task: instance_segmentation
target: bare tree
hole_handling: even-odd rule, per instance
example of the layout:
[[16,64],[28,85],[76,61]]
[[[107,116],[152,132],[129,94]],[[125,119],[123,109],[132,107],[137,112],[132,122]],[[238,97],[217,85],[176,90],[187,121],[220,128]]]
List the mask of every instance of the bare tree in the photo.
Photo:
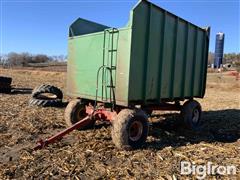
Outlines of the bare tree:
[[20,54],[12,52],[13,53],[9,53],[8,56],[7,60],[8,64],[16,66],[25,66],[31,61],[32,57],[29,53],[22,53]]
[[[12,52],[5,56],[5,61],[6,61],[8,65],[13,66],[28,66],[34,63],[40,63],[57,62],[62,62],[66,61],[66,56],[62,55],[54,56],[50,56],[52,57],[42,54],[33,55],[28,53],[18,53]],[[1,56],[1,60],[0,62],[1,64],[3,60],[3,56]]]
[[32,59],[31,63],[45,63],[50,61],[50,58],[46,55],[41,54],[34,56]]
[[7,63],[10,65],[20,65],[20,63],[19,58],[17,53],[12,52],[8,54],[8,58]]
[[66,56],[64,55],[57,55],[59,56],[53,55],[55,56],[51,56],[52,61],[58,62],[62,62],[66,61]]

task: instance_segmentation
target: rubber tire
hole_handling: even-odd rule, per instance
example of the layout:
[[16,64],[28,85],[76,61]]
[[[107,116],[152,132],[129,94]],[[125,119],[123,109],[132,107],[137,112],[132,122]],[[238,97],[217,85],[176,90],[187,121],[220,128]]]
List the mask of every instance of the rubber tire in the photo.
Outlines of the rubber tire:
[[[82,114],[84,115],[80,118],[79,118],[77,113],[78,113],[79,108],[85,108],[86,103],[81,103],[83,102],[79,99],[75,99],[75,100],[70,101],[67,106],[65,110],[64,116],[66,123],[69,127],[75,124],[76,123],[80,120],[86,117],[88,115],[86,114]],[[85,130],[93,128],[95,124],[95,121],[93,120],[91,120],[87,125],[78,129],[79,130]]]
[[149,116],[151,116],[153,112],[153,110],[149,109],[143,109],[144,112]]
[[[182,107],[181,112],[181,116],[186,127],[193,130],[198,130],[200,128],[201,122],[201,117],[202,109],[200,103],[195,100],[190,100],[186,102],[185,102]],[[193,120],[193,114],[195,109],[197,109],[199,112],[199,117],[197,122],[196,124]]]
[[8,77],[6,77],[0,76],[0,85],[2,83],[10,85],[12,82],[12,78]]
[[30,106],[34,106],[49,107],[58,107],[62,106],[62,99],[57,99],[47,100],[32,98],[29,100],[29,104]]
[[0,85],[0,93],[4,93],[9,94],[11,93],[11,86],[7,86],[1,87]]
[[[113,143],[115,144],[117,148],[127,150],[136,149],[141,147],[145,142],[147,138],[148,134],[149,127],[148,118],[145,112],[139,109],[133,109],[135,110],[129,109],[123,109],[117,116],[115,120],[112,121],[112,133],[111,131],[112,139]],[[139,121],[142,123],[143,127],[142,134],[139,140],[135,141],[132,141],[129,137],[128,129],[129,127],[134,121]]]
[[0,93],[11,93],[11,88],[12,78],[8,77],[6,77],[0,76]]
[[34,89],[32,93],[32,97],[38,99],[42,99],[38,97],[40,94],[45,93],[50,93],[56,95],[56,99],[61,99],[63,98],[63,94],[62,91],[58,88],[54,86],[50,85],[42,84],[44,85],[39,86],[35,88]]

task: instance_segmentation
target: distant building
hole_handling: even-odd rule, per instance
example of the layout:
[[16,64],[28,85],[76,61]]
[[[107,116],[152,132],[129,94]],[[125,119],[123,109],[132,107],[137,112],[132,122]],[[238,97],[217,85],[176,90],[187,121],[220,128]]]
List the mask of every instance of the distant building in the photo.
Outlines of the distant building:
[[216,34],[215,52],[214,61],[214,68],[220,68],[222,64],[223,59],[224,47],[224,35],[225,37],[224,33],[220,32]]

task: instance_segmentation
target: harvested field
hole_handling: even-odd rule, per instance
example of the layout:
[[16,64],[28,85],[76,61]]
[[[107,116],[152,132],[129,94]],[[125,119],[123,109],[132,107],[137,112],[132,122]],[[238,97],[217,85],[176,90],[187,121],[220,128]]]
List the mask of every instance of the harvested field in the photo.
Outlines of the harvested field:
[[[11,67],[12,69],[17,70],[22,70],[24,67],[24,70],[28,70],[33,71],[35,70],[40,71],[44,71],[59,72],[66,72],[67,70],[67,65],[63,63],[59,63],[61,64],[57,64],[49,65],[41,66],[37,64],[34,65],[36,66],[25,66],[27,67],[15,66]],[[1,66],[0,64],[0,68],[4,68]],[[7,68],[11,68],[9,67],[4,67]]]
[[[142,149],[131,151],[121,151],[115,148],[111,140],[111,126],[100,123],[96,125],[95,129],[82,131],[75,131],[67,136],[61,141],[41,150],[33,152],[32,148],[35,144],[36,140],[40,138],[48,137],[66,127],[63,116],[64,112],[64,108],[50,108],[29,107],[28,102],[30,94],[19,93],[9,94],[0,94],[0,170],[0,179],[14,179],[47,178],[61,179],[65,178],[80,179],[104,179],[108,178],[125,179],[178,179],[195,178],[195,176],[180,176],[180,162],[184,160],[201,164],[205,164],[208,162],[218,165],[235,165],[237,168],[237,175],[222,176],[213,174],[207,178],[220,179],[240,179],[240,83],[232,76],[225,73],[221,74],[209,73],[208,78],[206,94],[204,99],[199,99],[203,109],[203,124],[201,130],[197,132],[187,130],[179,123],[179,117],[177,113],[161,112],[154,112],[154,116],[149,119],[152,123],[146,145]],[[56,72],[0,69],[0,75],[5,76],[11,76],[13,80],[12,86],[17,89],[28,88],[32,88],[43,83],[54,85],[64,90],[65,84],[65,72]],[[65,102],[71,98],[64,96]]]

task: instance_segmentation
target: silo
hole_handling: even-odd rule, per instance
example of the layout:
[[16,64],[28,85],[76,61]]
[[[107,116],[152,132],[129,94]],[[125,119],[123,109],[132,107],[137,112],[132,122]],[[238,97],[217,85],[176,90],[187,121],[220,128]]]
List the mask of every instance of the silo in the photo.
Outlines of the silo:
[[222,63],[223,58],[224,44],[224,33],[220,32],[216,34],[215,52],[214,63],[214,68],[220,68],[220,67]]

